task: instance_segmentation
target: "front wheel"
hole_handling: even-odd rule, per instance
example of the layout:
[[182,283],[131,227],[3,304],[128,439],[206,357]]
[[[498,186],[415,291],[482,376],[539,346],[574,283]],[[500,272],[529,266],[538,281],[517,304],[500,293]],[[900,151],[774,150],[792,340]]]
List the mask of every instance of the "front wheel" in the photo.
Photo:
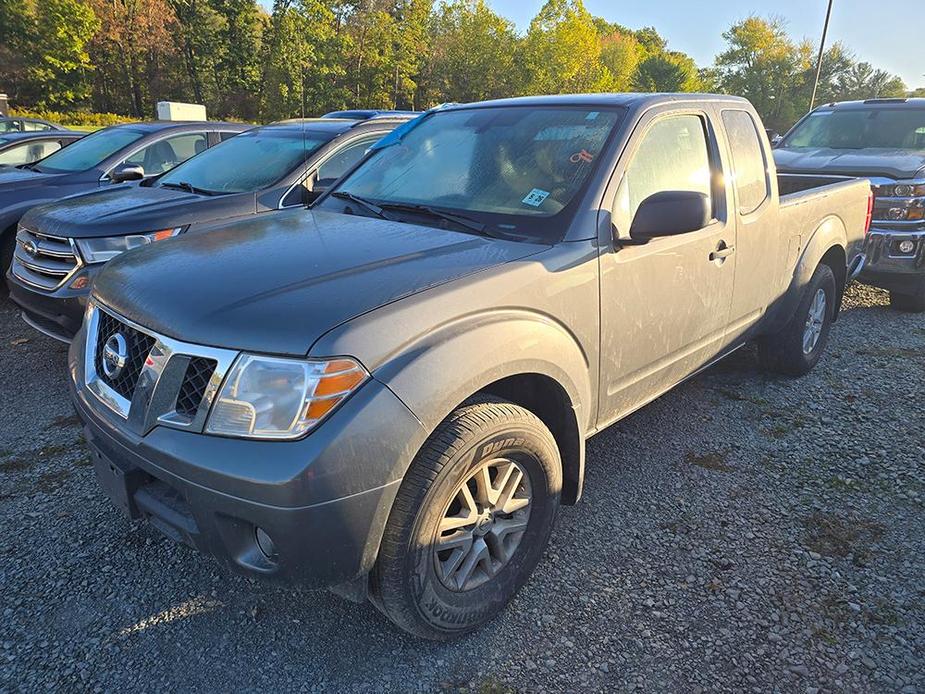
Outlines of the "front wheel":
[[791,376],[803,376],[817,364],[823,353],[827,343],[836,305],[837,286],[834,274],[829,266],[819,264],[804,291],[803,295],[792,318],[779,333],[762,338],[759,342],[759,358],[762,366],[768,370]]
[[490,398],[464,403],[437,427],[416,457],[403,480],[384,532],[377,564],[370,578],[373,603],[402,630],[432,640],[446,640],[475,630],[498,614],[527,580],[544,553],[559,504],[562,474],[558,448],[548,428],[530,411],[505,401]]

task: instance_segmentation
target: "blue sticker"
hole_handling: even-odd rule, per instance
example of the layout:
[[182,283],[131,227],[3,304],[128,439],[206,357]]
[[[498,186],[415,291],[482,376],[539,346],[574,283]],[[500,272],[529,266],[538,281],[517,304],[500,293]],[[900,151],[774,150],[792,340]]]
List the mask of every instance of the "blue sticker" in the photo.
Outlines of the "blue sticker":
[[594,120],[598,117],[599,113],[599,112],[594,111],[596,112],[589,112],[587,116],[586,115],[586,120],[590,121]]
[[550,192],[535,188],[530,191],[530,192],[522,201],[522,203],[534,207],[538,207],[547,199],[550,194]]

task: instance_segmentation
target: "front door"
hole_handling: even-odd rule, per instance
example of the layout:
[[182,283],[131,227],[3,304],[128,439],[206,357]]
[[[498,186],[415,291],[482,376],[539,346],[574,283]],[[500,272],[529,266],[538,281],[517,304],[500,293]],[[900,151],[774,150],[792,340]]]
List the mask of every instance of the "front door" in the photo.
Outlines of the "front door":
[[[720,171],[720,158],[707,114],[700,112],[661,113],[643,119],[627,151],[632,150],[615,195],[611,213],[616,239],[610,247],[601,246],[601,357],[600,422],[604,425],[657,397],[722,351],[731,304],[735,266],[735,221],[730,219]],[[619,238],[628,238],[633,216],[643,200],[661,191],[695,191],[711,196],[714,220],[704,229],[655,239],[643,245],[620,245]]]

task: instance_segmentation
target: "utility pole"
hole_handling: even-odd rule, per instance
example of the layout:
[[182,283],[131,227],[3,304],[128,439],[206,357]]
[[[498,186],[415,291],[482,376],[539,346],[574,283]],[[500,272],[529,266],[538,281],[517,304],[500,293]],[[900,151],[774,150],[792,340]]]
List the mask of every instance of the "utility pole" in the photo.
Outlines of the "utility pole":
[[820,76],[826,38],[832,9],[833,4],[833,0],[828,0],[828,4],[823,31],[820,44],[817,60],[815,76],[812,94],[809,109],[811,112],[814,107]]

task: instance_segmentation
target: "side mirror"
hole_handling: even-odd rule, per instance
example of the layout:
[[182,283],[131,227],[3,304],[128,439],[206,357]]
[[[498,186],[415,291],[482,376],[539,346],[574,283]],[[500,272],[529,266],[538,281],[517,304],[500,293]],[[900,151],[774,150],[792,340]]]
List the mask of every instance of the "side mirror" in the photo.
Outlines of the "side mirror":
[[125,164],[121,164],[114,169],[110,174],[110,179],[112,183],[120,183],[129,181],[142,180],[145,176],[145,172],[143,167],[139,165]]
[[776,134],[771,138],[770,143],[772,148],[777,148],[783,140],[783,136]]
[[699,230],[707,226],[712,218],[710,198],[702,193],[690,191],[662,191],[647,198],[638,206],[630,231],[630,236],[634,241],[645,242],[656,237],[671,236]]

